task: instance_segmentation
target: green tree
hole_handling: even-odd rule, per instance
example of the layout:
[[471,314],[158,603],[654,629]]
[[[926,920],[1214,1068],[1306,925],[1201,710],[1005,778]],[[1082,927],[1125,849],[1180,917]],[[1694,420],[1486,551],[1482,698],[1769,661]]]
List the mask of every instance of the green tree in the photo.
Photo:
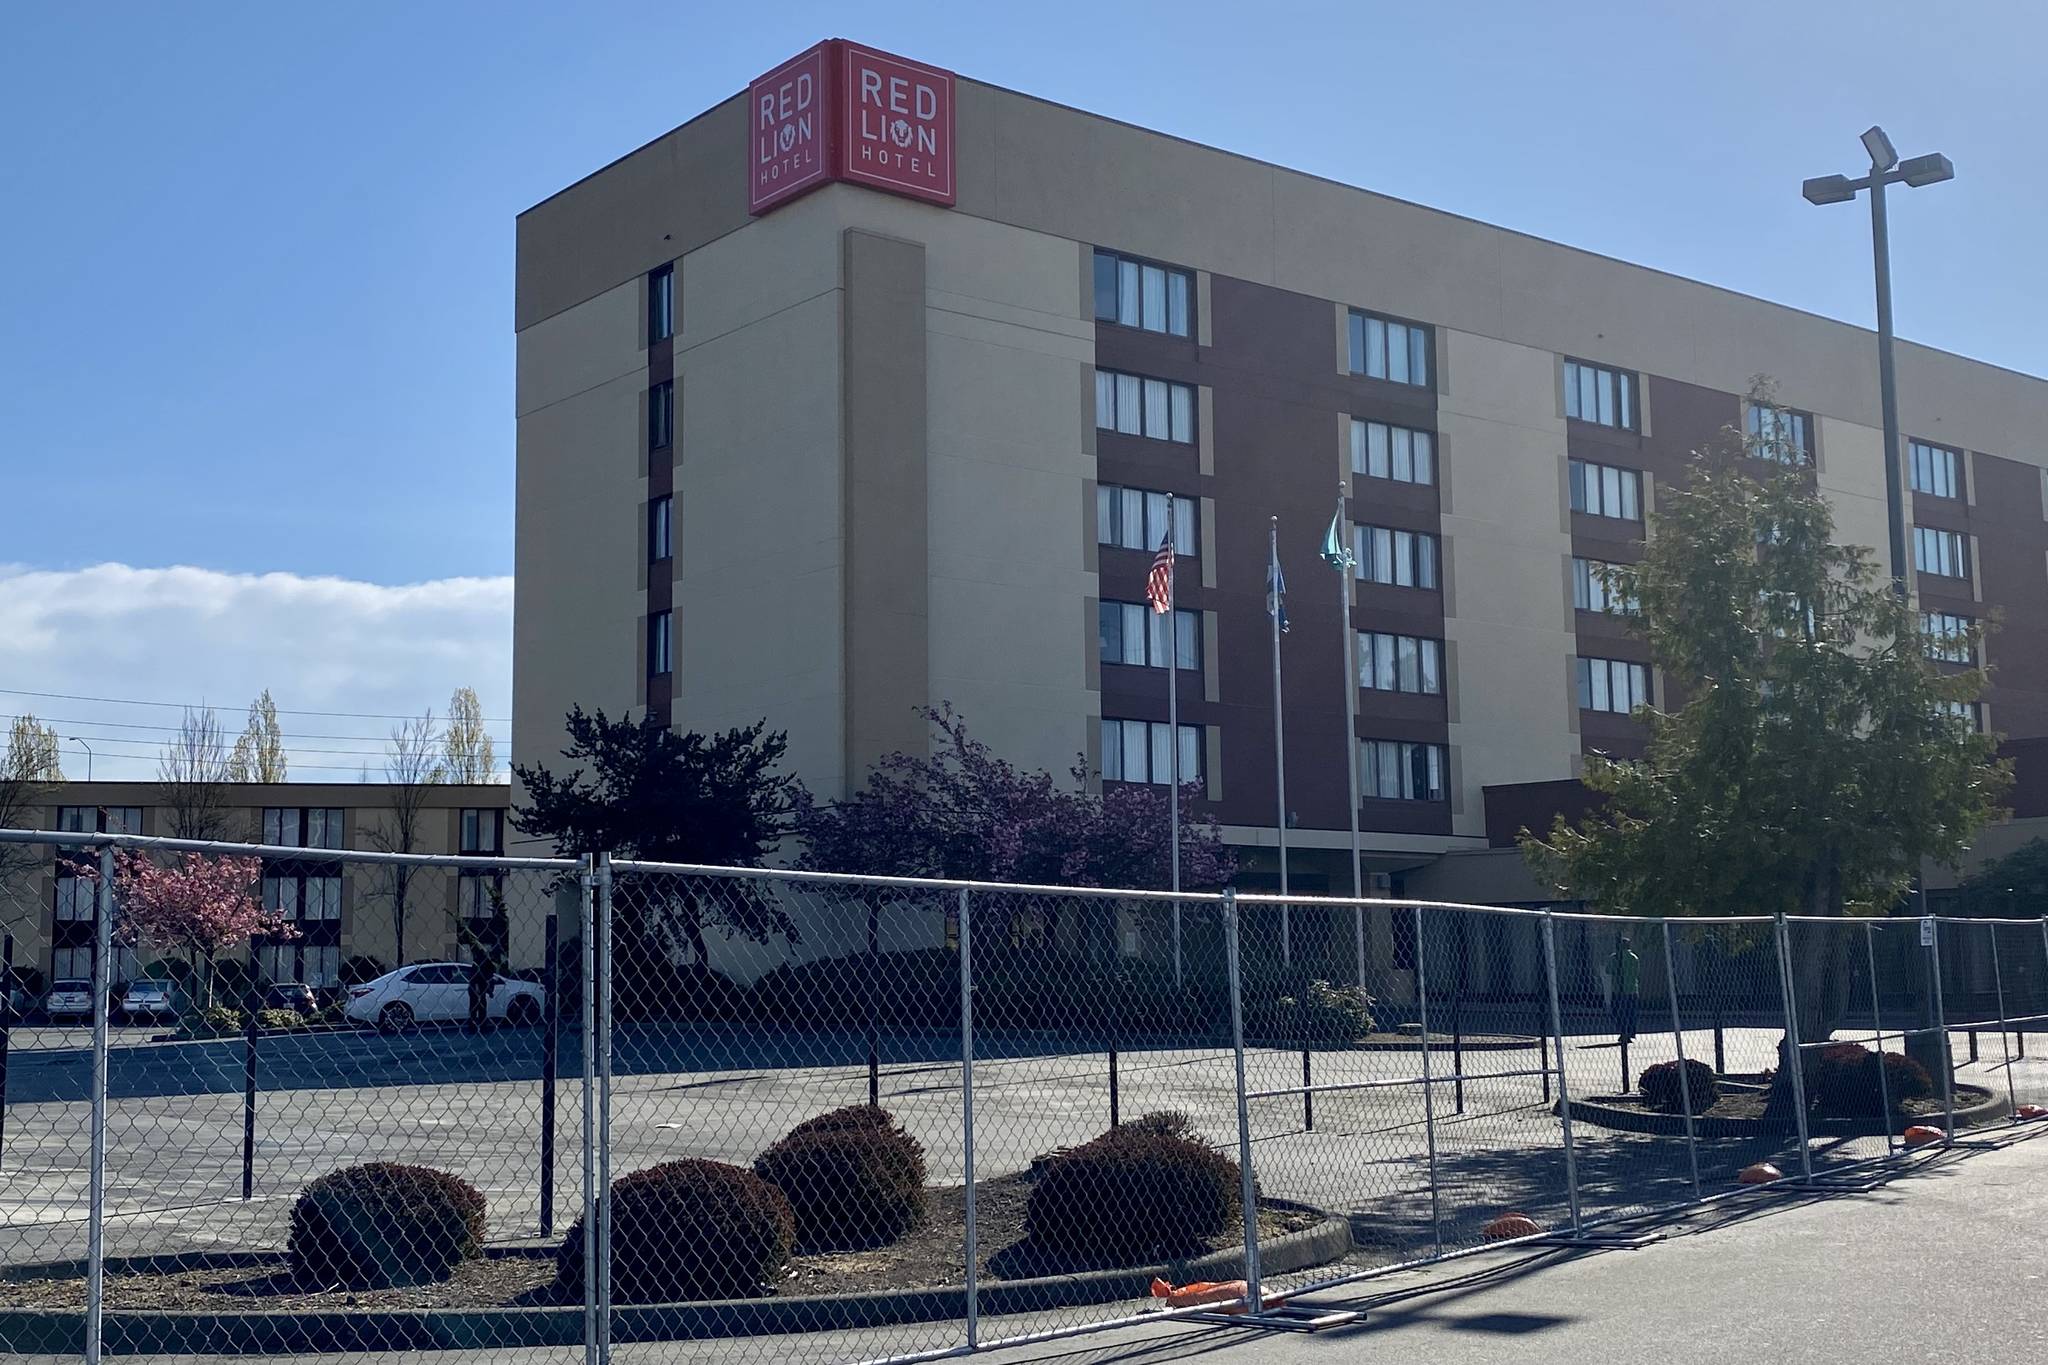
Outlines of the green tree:
[[495,770],[495,753],[493,740],[487,731],[480,702],[474,689],[464,686],[452,693],[446,728],[443,733],[443,762],[448,781],[455,783],[485,783],[491,781]]
[[245,731],[235,741],[228,759],[227,780],[240,783],[280,783],[287,780],[287,759],[276,706],[267,688],[250,705]]
[[[1979,697],[1983,676],[1973,670],[1946,676],[1931,665],[1915,612],[1895,595],[1868,548],[1835,544],[1831,508],[1806,469],[1768,460],[1760,442],[1745,443],[1732,432],[1693,459],[1681,485],[1660,490],[1641,563],[1609,571],[1609,587],[1640,604],[1634,623],[1680,705],[1641,712],[1650,734],[1644,759],[1627,763],[1589,754],[1583,781],[1607,800],[1576,826],[1559,817],[1545,838],[1523,831],[1522,845],[1536,871],[1563,892],[1607,911],[1678,916],[1785,913],[1826,916],[1887,912],[1901,899],[1923,859],[1954,864],[1981,826],[1998,816],[2011,773],[1959,709]],[[1845,1007],[1847,934],[1829,934],[1823,949],[1793,955],[1802,1040],[1826,1038]]]
[[2031,918],[2048,914],[2048,838],[2035,838],[2004,856],[1987,863],[1961,883],[1953,912],[1962,916]]
[[[36,818],[49,796],[51,784],[62,781],[57,732],[26,713],[13,720],[5,752],[0,754],[0,828],[24,828],[40,822]],[[7,880],[40,867],[47,857],[46,851],[33,845],[0,844],[0,906],[26,902],[7,895]]]
[[[755,866],[787,833],[800,784],[777,770],[787,749],[784,733],[767,731],[765,721],[708,736],[577,708],[566,717],[568,773],[563,776],[538,765],[514,764],[513,772],[529,803],[513,808],[514,825],[526,834],[550,838],[561,857],[601,851],[643,860],[728,866]],[[772,887],[756,880],[726,881],[650,874],[614,878],[613,958],[620,1009],[646,1014],[663,1012],[679,988],[676,970],[684,953],[699,967],[709,966],[707,931],[718,931],[761,944],[776,936],[796,940],[797,930]]]

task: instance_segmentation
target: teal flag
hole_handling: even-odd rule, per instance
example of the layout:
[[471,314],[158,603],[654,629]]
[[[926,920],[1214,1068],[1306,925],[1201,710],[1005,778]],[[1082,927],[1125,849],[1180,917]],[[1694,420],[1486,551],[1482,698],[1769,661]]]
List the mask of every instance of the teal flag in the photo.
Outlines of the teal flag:
[[1333,516],[1320,551],[1321,558],[1333,568],[1344,572],[1353,566],[1353,558],[1344,533],[1343,510],[1341,503]]

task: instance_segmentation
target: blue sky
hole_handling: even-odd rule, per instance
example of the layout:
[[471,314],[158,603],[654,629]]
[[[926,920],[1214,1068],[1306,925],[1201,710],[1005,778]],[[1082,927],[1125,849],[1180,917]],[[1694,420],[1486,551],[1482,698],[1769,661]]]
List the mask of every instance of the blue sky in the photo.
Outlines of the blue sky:
[[[2048,46],[2048,10],[2016,3],[1936,8],[1894,3],[1259,5],[1248,29],[1243,5],[963,4],[533,4],[110,4],[15,8],[0,51],[1,258],[9,263],[0,326],[0,458],[14,510],[0,534],[0,596],[55,583],[75,606],[89,566],[196,567],[233,584],[263,573],[390,586],[508,575],[512,564],[512,221],[518,211],[742,87],[751,76],[823,36],[846,35],[1059,101],[1856,322],[1871,317],[1867,229],[1860,207],[1810,208],[1796,194],[1803,175],[1857,169],[1861,128],[1882,121],[1907,155],[1938,148],[1956,160],[1956,182],[1898,197],[1893,228],[1901,334],[2033,373],[2047,373],[2038,57]],[[46,613],[75,655],[61,664],[0,639],[0,687],[240,704],[279,661],[217,621],[206,658],[182,630],[142,676],[90,633],[120,628]],[[508,624],[479,607],[472,674],[487,712],[505,714]],[[447,677],[382,676],[375,711],[444,704]]]

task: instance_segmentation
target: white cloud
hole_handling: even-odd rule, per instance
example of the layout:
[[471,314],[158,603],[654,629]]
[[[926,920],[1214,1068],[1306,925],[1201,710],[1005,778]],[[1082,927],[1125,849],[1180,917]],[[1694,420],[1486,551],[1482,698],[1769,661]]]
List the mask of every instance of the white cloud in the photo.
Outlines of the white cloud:
[[[267,686],[281,711],[320,711],[415,715],[428,706],[440,717],[454,688],[474,686],[489,718],[510,715],[511,578],[450,578],[400,586],[286,573],[232,574],[185,566],[151,569],[108,563],[74,571],[42,571],[0,564],[0,688],[105,698],[207,703],[217,707],[230,734],[240,731],[248,701]],[[0,691],[0,716],[32,711],[93,745],[95,777],[152,777],[162,731],[142,727],[175,725],[177,710],[24,696]],[[391,720],[282,715],[294,778],[351,781],[366,758],[374,765]],[[66,775],[84,776],[84,751],[65,744]],[[509,725],[493,723],[501,765],[508,751]]]

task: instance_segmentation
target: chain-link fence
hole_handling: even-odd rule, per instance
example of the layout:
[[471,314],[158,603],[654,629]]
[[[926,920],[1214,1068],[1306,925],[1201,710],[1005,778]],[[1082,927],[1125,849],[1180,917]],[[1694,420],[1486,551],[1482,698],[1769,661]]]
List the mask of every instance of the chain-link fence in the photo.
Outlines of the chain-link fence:
[[0,1024],[0,1353],[156,1357],[276,1355],[838,1362],[923,1359],[1308,1292],[1518,1239],[1626,1237],[1644,1216],[1741,1192],[1773,1166],[1792,1187],[1824,1186],[1924,1146],[2012,1130],[2048,1090],[2048,921],[1908,919],[1643,919],[1441,904],[1001,886],[612,861],[413,857],[86,835],[0,834],[15,857],[0,889],[11,992]]

